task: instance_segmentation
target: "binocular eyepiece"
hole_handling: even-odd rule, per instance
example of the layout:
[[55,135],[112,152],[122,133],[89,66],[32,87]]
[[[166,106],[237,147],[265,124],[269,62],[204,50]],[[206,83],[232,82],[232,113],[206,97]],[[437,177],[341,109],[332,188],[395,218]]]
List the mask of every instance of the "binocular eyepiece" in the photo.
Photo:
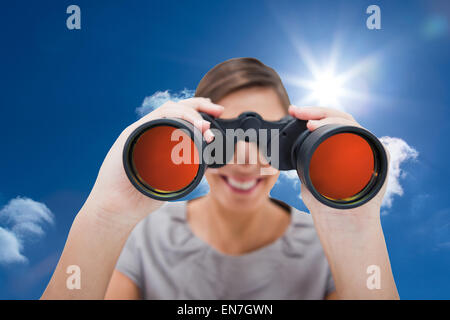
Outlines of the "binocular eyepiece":
[[360,127],[336,124],[324,125],[311,132],[306,127],[307,121],[301,120],[288,116],[278,121],[267,121],[255,112],[245,112],[233,119],[216,118],[201,112],[202,117],[211,123],[210,128],[216,137],[208,144],[200,131],[189,122],[179,118],[165,118],[153,120],[143,124],[133,131],[126,141],[123,152],[123,162],[126,173],[132,184],[142,193],[154,199],[168,201],[178,199],[187,195],[199,184],[207,167],[217,168],[225,165],[234,160],[235,143],[240,140],[256,143],[260,152],[271,166],[279,170],[296,170],[301,181],[316,198],[326,205],[334,208],[343,209],[358,207],[373,198],[381,188],[386,178],[388,164],[387,155],[381,142],[370,132]]

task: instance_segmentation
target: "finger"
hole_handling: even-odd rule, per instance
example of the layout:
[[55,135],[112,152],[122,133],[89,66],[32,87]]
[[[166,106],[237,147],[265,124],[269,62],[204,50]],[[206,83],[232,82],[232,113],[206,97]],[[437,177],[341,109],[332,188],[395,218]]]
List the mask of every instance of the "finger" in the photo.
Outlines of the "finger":
[[222,113],[224,109],[224,107],[220,105],[213,103],[209,98],[197,97],[193,97],[195,98],[191,98],[184,100],[180,101],[180,103],[182,103],[191,107],[198,111],[207,113],[215,117],[219,117]]
[[167,101],[164,105],[149,113],[144,116],[123,130],[122,134],[127,136],[134,130],[141,125],[150,121],[160,118],[165,118],[169,117],[180,118],[190,122],[191,123],[202,132],[205,139],[208,143],[214,139],[214,135],[210,128],[210,122],[203,119],[201,115],[190,106],[187,106],[180,103],[176,103],[172,101]]
[[311,131],[313,131],[322,126],[329,124],[338,124],[354,126],[361,127],[358,123],[352,120],[346,119],[339,117],[330,117],[325,119],[317,120],[309,120],[307,123],[307,128]]
[[201,115],[196,111],[190,107],[179,103],[175,106],[166,108],[163,117],[171,117],[180,118],[187,121],[191,123],[203,133],[205,140],[209,143],[214,139],[214,135],[210,128],[210,122],[203,119]]
[[207,142],[211,142],[214,138],[214,134],[210,129],[210,122],[203,119],[200,114],[191,107],[184,105],[180,103],[168,102],[163,106],[148,114],[132,125],[136,127],[142,124],[155,119],[160,118],[164,118],[171,117],[183,119],[191,123],[202,132]]
[[320,120],[329,117],[340,117],[351,120],[354,120],[353,116],[341,110],[334,109],[330,108],[318,107],[299,107],[291,105],[289,108],[289,113],[293,116],[302,120]]

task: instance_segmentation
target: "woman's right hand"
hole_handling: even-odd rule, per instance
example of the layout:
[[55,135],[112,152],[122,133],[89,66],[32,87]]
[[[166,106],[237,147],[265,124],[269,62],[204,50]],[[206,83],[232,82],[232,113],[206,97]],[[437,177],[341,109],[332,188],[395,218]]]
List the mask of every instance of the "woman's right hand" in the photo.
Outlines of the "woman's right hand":
[[210,99],[197,97],[175,102],[169,101],[129,126],[122,132],[109,151],[102,164],[93,188],[85,204],[94,210],[92,211],[102,215],[100,219],[110,221],[115,221],[124,225],[133,226],[154,210],[161,206],[163,202],[148,197],[138,191],[130,182],[125,172],[122,160],[122,156],[124,145],[127,139],[134,130],[142,124],[155,119],[169,117],[181,118],[190,122],[196,127],[201,130],[205,138],[208,142],[212,141],[213,135],[210,129],[210,123],[202,118],[198,111],[207,113],[215,117],[219,117],[223,110],[222,106],[212,103]]

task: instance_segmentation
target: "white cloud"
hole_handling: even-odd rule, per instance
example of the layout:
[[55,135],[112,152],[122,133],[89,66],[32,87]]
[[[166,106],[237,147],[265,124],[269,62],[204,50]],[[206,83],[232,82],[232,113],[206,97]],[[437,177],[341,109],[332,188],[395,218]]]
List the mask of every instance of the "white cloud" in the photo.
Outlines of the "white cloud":
[[3,226],[0,226],[0,264],[4,264],[18,262],[27,262],[26,258],[22,253],[25,241],[40,239],[45,235],[44,226],[54,224],[54,216],[45,204],[33,200],[28,198],[17,197],[13,199],[0,210],[0,222]]
[[390,208],[393,202],[394,196],[403,196],[403,189],[399,181],[406,176],[406,172],[400,168],[403,163],[409,160],[416,160],[419,154],[418,151],[411,147],[403,140],[399,138],[385,136],[379,139],[388,150],[390,154],[390,160],[387,189],[383,201],[382,206],[386,208]]
[[[287,171],[281,171],[280,174],[280,178],[289,180],[290,181],[295,185],[299,183],[301,183],[300,182],[297,171],[295,170],[291,170]],[[277,182],[278,184],[280,181],[280,179],[278,179]]]
[[157,91],[152,95],[145,98],[141,106],[136,109],[136,113],[141,117],[142,117],[151,112],[165,103],[170,100],[175,102],[193,97],[195,92],[186,88],[178,92],[170,93],[170,90],[162,91]]
[[26,262],[27,260],[25,256],[21,254],[22,248],[22,244],[14,233],[4,228],[0,227],[0,264],[6,264],[16,262]]

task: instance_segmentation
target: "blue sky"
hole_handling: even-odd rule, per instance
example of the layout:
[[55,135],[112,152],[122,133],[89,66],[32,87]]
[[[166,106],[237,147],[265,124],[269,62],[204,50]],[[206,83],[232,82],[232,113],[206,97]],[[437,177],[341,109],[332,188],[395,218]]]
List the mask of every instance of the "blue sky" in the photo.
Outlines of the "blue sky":
[[[391,146],[396,154],[397,168],[388,202],[383,208],[382,223],[400,296],[405,299],[450,299],[450,204],[448,183],[450,179],[448,138],[450,134],[450,54],[450,3],[446,1],[169,1],[17,1],[2,5],[0,9],[0,32],[2,43],[0,54],[0,126],[1,130],[0,185],[0,299],[34,299],[40,296],[62,251],[71,223],[90,191],[103,158],[120,132],[139,117],[138,109],[146,98],[167,90],[172,95],[187,89],[191,90],[211,67],[229,58],[247,56],[256,57],[280,73],[293,103],[301,103],[309,92],[294,80],[312,78],[310,57],[319,69],[333,59],[336,63],[336,74],[344,74],[351,69],[351,76],[345,85],[354,95],[340,99],[340,107],[351,113],[363,125]],[[299,182],[291,175],[283,175],[271,194],[302,210],[306,210],[299,197]],[[71,3],[81,7],[81,30],[68,30],[66,9]],[[366,8],[375,3],[381,8],[381,30],[368,30]]]

